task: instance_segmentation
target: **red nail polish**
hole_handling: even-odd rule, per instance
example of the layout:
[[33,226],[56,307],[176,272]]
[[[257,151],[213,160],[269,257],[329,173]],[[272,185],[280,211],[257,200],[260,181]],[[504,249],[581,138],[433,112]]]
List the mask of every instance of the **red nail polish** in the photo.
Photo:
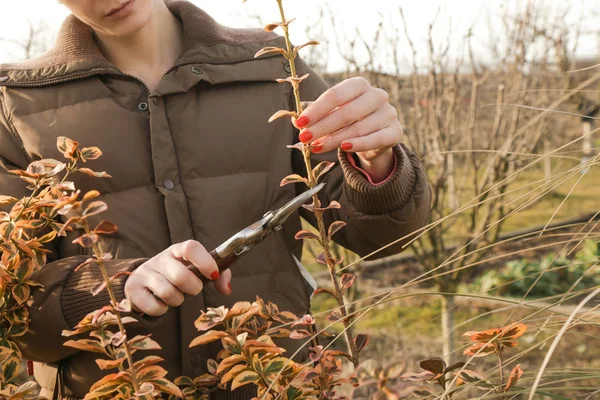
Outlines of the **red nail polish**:
[[353,147],[352,143],[346,142],[345,142],[341,144],[341,146],[342,150],[347,151],[351,150]]
[[313,137],[312,133],[309,131],[303,131],[299,136],[300,141],[304,143],[308,143]]
[[318,144],[313,146],[311,152],[316,153],[318,153],[322,151],[323,150],[323,146],[322,144]]
[[218,279],[220,275],[219,271],[215,271],[211,274],[210,278],[214,281]]
[[231,289],[232,291],[231,283],[229,282],[228,281],[227,285],[230,291]]
[[308,125],[309,121],[309,119],[305,116],[300,116],[296,121],[296,125],[298,128],[302,128]]

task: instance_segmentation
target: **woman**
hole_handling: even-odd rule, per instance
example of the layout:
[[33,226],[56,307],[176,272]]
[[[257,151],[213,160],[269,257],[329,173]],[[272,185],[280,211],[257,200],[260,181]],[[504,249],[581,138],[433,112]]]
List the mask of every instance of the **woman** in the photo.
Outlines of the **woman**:
[[[181,0],[62,0],[73,13],[62,26],[55,48],[40,58],[15,65],[0,65],[0,161],[5,169],[23,168],[35,158],[61,158],[55,147],[57,136],[65,135],[87,146],[98,146],[105,152],[92,168],[107,171],[114,178],[101,180],[80,176],[74,181],[81,190],[99,189],[110,208],[102,217],[120,226],[114,243],[118,258],[107,263],[111,273],[133,271],[128,280],[115,282],[118,297],[128,297],[136,310],[151,316],[128,328],[129,336],[151,333],[164,349],[159,354],[172,378],[179,375],[196,376],[205,372],[207,359],[215,357],[218,347],[187,347],[197,333],[192,324],[203,309],[261,297],[299,315],[309,312],[311,290],[298,263],[302,242],[293,240],[301,219],[291,217],[279,235],[272,235],[232,268],[219,276],[215,263],[207,253],[239,229],[260,218],[265,211],[279,207],[297,194],[293,185],[278,187],[282,178],[292,172],[306,174],[300,152],[285,148],[299,139],[314,144],[314,163],[339,157],[340,165],[327,175],[323,203],[338,198],[343,208],[326,215],[349,223],[335,238],[337,242],[363,256],[425,225],[430,193],[419,160],[401,144],[402,129],[384,91],[371,87],[364,78],[349,79],[328,90],[324,82],[314,73],[301,86],[303,100],[315,100],[295,123],[300,132],[286,120],[267,124],[268,117],[277,110],[294,108],[290,86],[273,82],[288,75],[284,57],[253,58],[254,53],[268,45],[283,46],[282,37],[259,30],[240,30],[223,27],[191,3]],[[30,331],[18,341],[25,357],[35,361],[35,375],[47,394],[79,400],[102,374],[94,362],[95,355],[63,346],[62,329],[71,329],[88,313],[108,303],[106,293],[92,298],[90,291],[100,277],[94,269],[74,270],[86,257],[69,237],[55,244],[54,259],[34,277],[46,288],[33,294]],[[0,193],[18,196],[26,193],[20,181],[0,169]],[[180,262],[185,257],[216,283],[205,286]],[[402,242],[377,254],[383,256],[400,251]],[[303,62],[298,62],[299,74],[312,72]],[[285,344],[290,355],[300,344],[290,342]],[[237,398],[251,398],[250,392],[238,392]],[[312,214],[303,211],[301,215],[314,224]]]

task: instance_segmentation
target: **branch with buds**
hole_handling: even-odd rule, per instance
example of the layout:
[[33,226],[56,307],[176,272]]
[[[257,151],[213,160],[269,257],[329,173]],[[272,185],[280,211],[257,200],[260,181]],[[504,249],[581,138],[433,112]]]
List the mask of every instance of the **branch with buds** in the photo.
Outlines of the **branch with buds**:
[[[337,275],[337,266],[344,262],[343,258],[337,259],[333,256],[330,247],[332,236],[347,224],[342,221],[335,221],[326,229],[323,217],[324,211],[341,208],[340,202],[334,201],[324,208],[316,194],[312,204],[303,207],[315,214],[318,228],[318,235],[308,231],[301,231],[296,234],[296,240],[316,240],[323,250],[316,258],[317,262],[327,266],[334,289],[320,292],[327,293],[334,297],[338,304],[338,308],[330,315],[330,320],[340,321],[343,325],[352,363],[357,367],[359,363],[359,352],[369,340],[365,335],[354,336],[352,325],[352,316],[348,314],[343,294],[354,284],[354,275],[346,274],[339,279]],[[279,110],[270,118],[269,122],[285,117],[289,117],[293,120],[298,119],[304,110],[300,96],[300,84],[309,77],[309,73],[298,77],[295,61],[301,49],[320,44],[315,41],[310,41],[299,46],[293,47],[290,40],[289,26],[294,20],[287,20],[284,11],[282,0],[276,0],[278,5],[281,18],[281,22],[272,23],[265,26],[265,30],[270,32],[278,28],[283,30],[286,48],[268,47],[261,49],[254,57],[258,57],[268,54],[280,54],[288,60],[291,74],[287,79],[276,79],[280,83],[289,83],[292,87],[296,106],[296,110]],[[313,145],[298,142],[297,144],[288,147],[302,152],[308,177],[303,177],[297,174],[289,175],[282,180],[281,186],[298,183],[304,183],[309,189],[316,186],[321,178],[334,167],[334,162],[324,161],[313,168],[310,157]]]

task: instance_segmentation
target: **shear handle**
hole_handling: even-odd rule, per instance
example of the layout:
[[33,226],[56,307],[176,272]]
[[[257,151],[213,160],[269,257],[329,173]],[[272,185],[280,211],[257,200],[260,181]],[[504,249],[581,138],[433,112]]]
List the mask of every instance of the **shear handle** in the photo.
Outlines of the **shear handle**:
[[[219,272],[223,272],[225,270],[239,258],[234,252],[225,257],[224,258],[220,257],[215,249],[209,253],[217,263],[219,270]],[[190,263],[187,268],[195,274],[203,283],[203,284],[207,284],[212,281],[202,274],[194,265]]]

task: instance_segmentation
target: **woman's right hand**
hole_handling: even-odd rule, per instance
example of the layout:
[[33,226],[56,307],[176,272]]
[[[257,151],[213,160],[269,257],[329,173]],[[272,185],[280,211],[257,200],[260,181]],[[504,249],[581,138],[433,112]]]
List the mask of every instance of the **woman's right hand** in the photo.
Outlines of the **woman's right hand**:
[[176,307],[182,304],[184,299],[184,294],[197,295],[203,290],[203,282],[186,266],[191,263],[207,278],[215,281],[215,288],[224,295],[232,294],[230,285],[231,275],[230,270],[226,270],[219,274],[218,267],[215,261],[206,249],[198,241],[189,240],[173,245],[141,265],[128,277],[124,288],[126,297],[131,303],[133,310],[152,316],[159,316],[165,314],[170,306]]

